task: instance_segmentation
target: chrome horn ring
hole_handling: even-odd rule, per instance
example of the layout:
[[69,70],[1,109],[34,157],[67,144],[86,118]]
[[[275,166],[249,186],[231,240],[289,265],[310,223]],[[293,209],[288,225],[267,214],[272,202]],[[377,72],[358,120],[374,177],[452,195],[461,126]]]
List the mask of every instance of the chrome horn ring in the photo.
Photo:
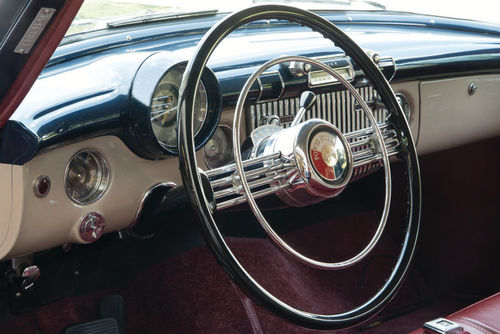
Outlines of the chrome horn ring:
[[[389,159],[382,135],[375,118],[372,112],[363,99],[352,85],[328,66],[318,61],[306,57],[296,56],[282,56],[274,59],[265,63],[251,75],[245,84],[239,96],[235,111],[233,123],[233,150],[236,168],[244,192],[249,206],[262,227],[266,232],[275,244],[292,257],[303,263],[316,268],[329,270],[342,269],[354,265],[366,257],[376,245],[382,234],[386,224],[390,208],[391,196],[391,176]],[[320,68],[335,78],[346,87],[360,105],[370,121],[372,127],[376,138],[379,144],[378,147],[382,155],[382,159],[384,168],[385,186],[385,195],[383,211],[376,231],[373,237],[366,247],[350,259],[338,262],[329,262],[317,261],[298,252],[294,249],[279,236],[270,225],[262,213],[253,196],[246,178],[240,150],[241,144],[240,130],[245,101],[251,87],[258,77],[269,68],[284,62],[290,62],[293,61],[298,61],[311,64]]]

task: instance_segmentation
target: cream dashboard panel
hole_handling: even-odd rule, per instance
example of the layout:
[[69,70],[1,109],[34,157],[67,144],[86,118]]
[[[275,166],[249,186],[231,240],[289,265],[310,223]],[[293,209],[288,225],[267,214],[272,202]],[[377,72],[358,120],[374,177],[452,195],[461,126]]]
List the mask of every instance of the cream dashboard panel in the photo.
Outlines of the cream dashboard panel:
[[[0,258],[10,258],[32,253],[70,242],[82,243],[78,230],[80,220],[89,212],[98,212],[104,216],[106,223],[105,232],[116,231],[127,227],[134,221],[142,200],[149,189],[162,182],[181,183],[178,161],[175,157],[154,161],[140,158],[130,151],[118,137],[104,136],[74,143],[40,154],[23,166],[0,164],[0,185],[2,192],[0,203]],[[500,134],[500,75],[483,75],[448,79],[393,84],[394,91],[406,93],[413,113],[410,123],[420,154],[442,150]],[[91,149],[100,152],[106,159],[111,177],[108,189],[100,199],[88,205],[79,205],[68,198],[64,186],[65,167],[73,155],[83,149]],[[41,175],[50,177],[52,185],[49,194],[42,198],[35,196],[33,182]],[[225,111],[220,122],[230,126],[233,112]],[[469,94],[469,88],[472,83],[479,89],[473,94]],[[198,155],[201,165],[201,150]]]
[[[482,75],[427,81],[422,81],[420,85],[421,101],[420,135],[417,147],[419,154],[435,152],[500,135],[500,75]],[[478,88],[472,92],[470,87]]]
[[13,200],[19,196],[13,193],[13,189],[12,185],[13,177],[12,175],[14,166],[4,164],[0,164],[0,187],[1,191],[0,200],[0,213],[1,211],[0,220],[0,245],[6,244],[6,235],[18,232],[13,231],[16,227],[9,223],[13,218],[12,216],[13,212]]
[[[0,203],[2,214],[0,218],[0,258],[11,258],[43,250],[66,243],[82,243],[78,230],[80,220],[89,212],[99,212],[105,219],[105,232],[116,231],[127,227],[133,222],[146,192],[155,185],[165,182],[181,183],[178,161],[175,157],[154,161],[140,158],[130,151],[120,139],[114,136],[103,136],[68,145],[40,154],[23,166],[0,164],[0,185],[4,194]],[[64,175],[66,167],[72,156],[82,149],[96,150],[102,154],[107,162],[110,174],[108,189],[100,199],[87,205],[80,205],[74,202],[67,196],[64,185]],[[34,190],[34,181],[41,175],[50,177],[51,188],[47,196],[42,198],[36,196]]]
[[[78,232],[80,222],[85,215],[92,212],[100,213],[104,217],[106,225],[105,232],[117,231],[128,227],[134,221],[146,193],[157,184],[169,182],[178,185],[182,183],[177,157],[173,157],[162,160],[146,160],[137,156],[116,136],[103,136],[63,146],[37,155],[34,159],[22,166],[0,164],[0,186],[6,190],[0,204],[0,208],[3,213],[0,217],[0,259],[12,258],[51,248],[66,243],[84,243]],[[108,166],[110,177],[108,188],[104,195],[95,202],[85,205],[76,204],[67,196],[64,185],[64,175],[67,164],[74,155],[84,149],[95,150],[103,155]],[[415,139],[418,135],[419,113],[418,82],[407,82],[393,85],[394,91],[403,93],[407,96],[412,109],[411,126]],[[51,189],[46,197],[40,198],[34,194],[34,181],[41,176],[48,176],[51,181]],[[221,123],[232,127],[233,110],[225,110],[221,117]],[[201,149],[198,153],[198,162],[201,168],[205,169]]]

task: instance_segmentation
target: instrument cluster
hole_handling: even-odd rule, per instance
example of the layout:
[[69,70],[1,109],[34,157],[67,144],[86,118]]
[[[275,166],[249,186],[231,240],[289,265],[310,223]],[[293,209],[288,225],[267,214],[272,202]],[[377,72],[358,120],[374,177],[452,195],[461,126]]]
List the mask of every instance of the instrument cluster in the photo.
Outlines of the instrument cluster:
[[[131,92],[131,107],[129,111],[129,117],[132,137],[128,142],[132,150],[141,157],[149,159],[158,159],[177,154],[177,131],[176,126],[181,82],[187,63],[172,58],[172,54],[165,52],[159,52],[146,59],[139,69],[134,80]],[[212,136],[216,129],[221,113],[221,94],[220,85],[215,74],[207,67],[203,72],[201,80],[197,88],[195,103],[194,128],[196,149],[202,147]]]

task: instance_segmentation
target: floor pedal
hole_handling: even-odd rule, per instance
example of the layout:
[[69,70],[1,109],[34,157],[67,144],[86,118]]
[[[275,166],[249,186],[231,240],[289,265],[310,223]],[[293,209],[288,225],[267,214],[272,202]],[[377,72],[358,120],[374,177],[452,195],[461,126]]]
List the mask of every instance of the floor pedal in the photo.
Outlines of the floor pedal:
[[114,318],[105,318],[83,323],[73,325],[67,328],[62,334],[120,334],[119,328],[117,323]]
[[108,295],[102,300],[99,306],[99,312],[101,318],[111,318],[115,319],[119,329],[119,334],[125,334],[125,321],[124,298],[119,295]]
[[99,312],[101,319],[72,325],[66,328],[63,332],[63,334],[125,334],[125,319],[124,300],[122,296],[118,295],[107,295],[101,302],[99,306]]

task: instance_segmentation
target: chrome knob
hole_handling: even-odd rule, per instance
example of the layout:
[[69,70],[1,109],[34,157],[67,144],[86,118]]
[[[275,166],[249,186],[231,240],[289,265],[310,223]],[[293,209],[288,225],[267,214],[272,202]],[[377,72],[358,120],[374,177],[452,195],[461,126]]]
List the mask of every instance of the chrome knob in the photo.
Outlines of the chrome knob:
[[479,89],[477,85],[475,83],[471,83],[468,88],[468,94],[471,96],[475,94]]
[[105,226],[105,222],[104,218],[100,213],[93,212],[84,216],[80,223],[79,230],[80,237],[87,242],[93,242],[99,239],[103,235]]
[[305,91],[301,94],[299,102],[299,109],[295,117],[290,126],[293,126],[299,124],[305,113],[305,112],[312,108],[312,107],[316,102],[316,96],[313,92],[309,91]]
[[308,110],[315,104],[317,98],[315,94],[313,92],[309,91],[305,91],[300,95],[299,107]]
[[295,77],[301,77],[307,74],[311,71],[311,65],[308,63],[300,62],[296,61],[292,61],[289,66],[288,68],[291,75]]
[[32,265],[27,267],[22,271],[21,278],[21,284],[20,282],[21,291],[24,292],[31,290],[34,286],[35,283],[38,279],[40,275],[40,271],[38,267],[36,265]]

